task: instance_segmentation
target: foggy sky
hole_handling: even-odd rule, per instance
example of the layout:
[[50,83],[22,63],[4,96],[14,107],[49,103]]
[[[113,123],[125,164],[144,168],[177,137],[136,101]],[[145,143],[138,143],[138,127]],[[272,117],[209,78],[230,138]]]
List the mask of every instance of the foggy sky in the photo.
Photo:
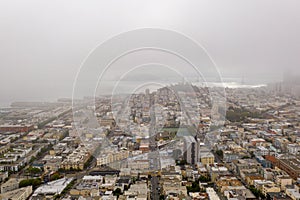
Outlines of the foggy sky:
[[194,39],[204,46],[218,66],[222,77],[230,77],[239,78],[244,77],[245,81],[269,82],[279,80],[285,72],[300,73],[300,1],[296,0],[281,1],[277,0],[217,1],[210,0],[204,1],[147,0],[125,1],[108,0],[97,1],[53,0],[49,1],[31,0],[24,1],[2,0],[0,4],[0,92],[1,90],[0,105],[7,105],[10,101],[31,100],[53,100],[60,97],[71,97],[73,82],[80,65],[92,49],[112,36],[125,31],[146,27],[169,29],[181,32]]

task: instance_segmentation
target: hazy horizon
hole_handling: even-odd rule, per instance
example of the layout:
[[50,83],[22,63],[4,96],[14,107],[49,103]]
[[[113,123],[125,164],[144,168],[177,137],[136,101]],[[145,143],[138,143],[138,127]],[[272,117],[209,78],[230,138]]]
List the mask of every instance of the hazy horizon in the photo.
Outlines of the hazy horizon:
[[[239,77],[240,78],[224,78],[223,82],[221,84],[223,85],[215,84],[217,82],[207,82],[212,84],[213,85],[209,85],[212,86],[214,85],[218,87],[219,86],[233,88],[240,88],[243,86],[247,87],[251,86],[256,87],[261,87],[268,84],[273,82],[268,82],[262,83],[264,82],[250,81],[250,82],[246,80]],[[72,98],[72,94],[71,92],[70,96],[54,96],[50,97],[32,96],[29,98],[11,99],[13,100],[8,99],[5,101],[0,102],[0,108],[3,107],[10,107],[10,104],[14,102],[54,102],[58,100],[59,99],[68,98]],[[110,91],[106,91],[108,92],[104,95],[110,95],[111,93]],[[127,83],[130,84],[130,83],[131,82]]]
[[0,79],[0,106],[6,106],[15,101],[45,101],[72,96],[73,84],[77,73],[83,61],[93,49],[103,42],[115,35],[128,31],[145,27],[165,29],[177,31],[195,40],[203,46],[217,65],[223,79],[235,79],[239,82],[243,81],[247,84],[264,84],[283,80],[285,74],[300,75],[300,69],[300,15],[299,10],[300,2],[296,0],[285,1],[273,0],[259,1],[261,0],[241,1],[230,0],[225,2],[203,1],[172,1],[105,1],[52,1],[44,2],[31,0],[25,1],[5,1],[0,1],[0,34],[1,38],[0,55],[1,74]]

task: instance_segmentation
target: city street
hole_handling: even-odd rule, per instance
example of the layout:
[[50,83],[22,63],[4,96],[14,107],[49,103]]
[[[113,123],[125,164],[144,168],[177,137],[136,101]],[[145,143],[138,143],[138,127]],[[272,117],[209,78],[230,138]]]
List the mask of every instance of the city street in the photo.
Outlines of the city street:
[[154,200],[158,200],[160,195],[159,192],[159,180],[157,176],[153,176],[152,178],[151,176],[151,199]]

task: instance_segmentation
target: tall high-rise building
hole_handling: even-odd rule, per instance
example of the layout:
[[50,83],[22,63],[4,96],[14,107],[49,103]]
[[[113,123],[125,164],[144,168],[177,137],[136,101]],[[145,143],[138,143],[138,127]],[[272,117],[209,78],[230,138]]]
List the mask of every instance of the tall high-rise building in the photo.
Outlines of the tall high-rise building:
[[196,164],[198,160],[198,144],[194,137],[192,136],[184,136],[184,151],[183,155],[185,160],[190,164]]
[[146,96],[149,96],[150,95],[150,91],[148,87],[145,91]]

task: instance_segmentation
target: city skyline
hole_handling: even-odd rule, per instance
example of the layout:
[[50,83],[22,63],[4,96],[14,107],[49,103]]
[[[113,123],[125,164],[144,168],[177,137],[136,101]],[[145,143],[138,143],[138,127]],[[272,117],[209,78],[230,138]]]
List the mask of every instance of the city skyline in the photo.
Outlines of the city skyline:
[[1,0],[0,6],[0,200],[216,200],[300,200],[300,21],[300,0],[248,0],[244,1],[232,0],[223,1],[141,0],[120,1],[116,0],[53,0],[49,1],[31,0]]
[[297,9],[299,2],[294,0],[284,3],[279,1],[223,2],[217,4],[208,1],[183,3],[179,1],[167,1],[163,3],[154,1],[145,4],[138,1],[134,2],[135,6],[127,8],[130,12],[121,9],[127,5],[123,1],[117,9],[113,3],[92,1],[84,4],[80,1],[50,2],[44,4],[31,0],[26,2],[2,1],[0,8],[1,31],[2,43],[0,50],[1,59],[0,64],[1,68],[0,89],[2,93],[0,101],[3,106],[12,101],[23,100],[51,100],[64,97],[71,97],[74,81],[80,65],[92,50],[100,44],[113,36],[128,31],[148,27],[168,29],[180,32],[194,39],[204,47],[216,63],[223,78],[230,78],[245,79],[245,83],[264,84],[282,79],[287,70],[292,74],[299,74],[299,67],[300,63],[298,53],[300,51],[299,30],[300,17]]

